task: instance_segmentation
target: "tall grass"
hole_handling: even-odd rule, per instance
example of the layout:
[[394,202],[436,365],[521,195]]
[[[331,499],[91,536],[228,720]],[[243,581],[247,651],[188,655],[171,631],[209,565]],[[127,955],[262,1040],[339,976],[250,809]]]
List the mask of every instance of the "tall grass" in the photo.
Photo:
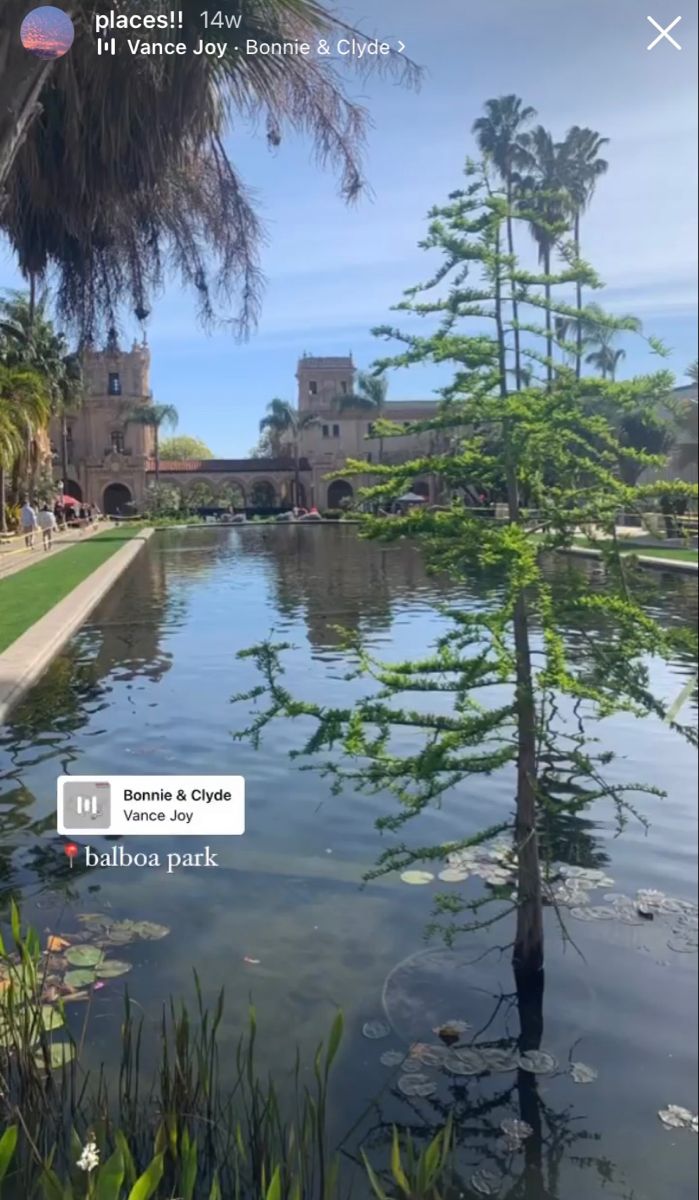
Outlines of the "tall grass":
[[[257,1018],[253,1007],[233,1060],[221,1064],[217,1037],[225,1008],[222,990],[212,1012],[206,1009],[196,973],[194,1010],[171,1002],[162,1008],[156,1070],[145,1084],[142,1058],[147,1028],[125,992],[120,1068],[111,1088],[103,1070],[90,1073],[83,1064],[92,1006],[90,997],[78,1036],[68,1031],[61,1006],[42,1003],[43,957],[36,930],[22,930],[19,912],[12,907],[12,949],[0,941],[0,1085],[0,1198],[10,1200],[39,1196],[46,1200],[141,1200],[157,1197],[185,1200],[336,1200],[357,1193],[358,1174],[353,1157],[342,1159],[327,1145],[329,1076],[343,1036],[343,1016],[338,1012],[326,1042],[318,1046],[308,1084],[297,1052],[290,1099],[283,1103],[273,1079],[261,1079],[256,1068]],[[447,1172],[451,1135],[448,1128],[417,1158],[408,1139],[404,1166],[397,1132],[394,1137],[390,1175],[398,1194],[416,1200],[439,1200],[438,1182]],[[362,1168],[359,1194],[366,1195],[369,1186],[380,1199],[388,1195],[366,1159],[368,1176]],[[86,1146],[94,1148],[95,1164],[91,1170],[78,1165]]]

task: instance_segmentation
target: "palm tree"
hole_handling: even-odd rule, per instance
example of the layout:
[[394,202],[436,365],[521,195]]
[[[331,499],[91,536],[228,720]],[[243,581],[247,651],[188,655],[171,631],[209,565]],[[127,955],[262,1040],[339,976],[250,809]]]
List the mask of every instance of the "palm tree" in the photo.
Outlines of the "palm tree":
[[603,379],[615,380],[618,365],[626,356],[626,351],[622,348],[615,349],[612,344],[612,335],[599,334],[598,349],[586,355],[585,362],[594,367],[599,371]]
[[[591,201],[598,179],[607,172],[609,163],[599,156],[600,149],[609,142],[608,138],[601,137],[595,130],[573,126],[568,132],[560,150],[562,180],[569,198],[573,219],[573,237],[576,259],[580,258],[580,227],[581,217]],[[577,319],[576,377],[580,379],[582,367],[583,339],[583,319]],[[582,285],[579,278],[576,282],[576,305],[579,312],[582,308]]]
[[508,252],[513,264],[511,279],[511,297],[514,337],[515,359],[515,376],[517,391],[523,385],[520,348],[520,333],[518,325],[518,304],[514,273],[513,202],[516,170],[523,166],[522,136],[526,128],[536,116],[536,110],[530,106],[524,107],[520,98],[513,94],[485,101],[486,115],[477,119],[472,127],[479,148],[487,160],[491,161],[504,185],[507,201],[507,232]]
[[[55,270],[59,311],[93,339],[127,300],[139,315],[147,312],[167,261],[196,294],[202,318],[213,320],[216,307],[239,297],[237,317],[230,323],[237,332],[255,319],[261,291],[257,256],[260,228],[255,208],[224,144],[230,125],[260,117],[270,145],[277,146],[285,129],[311,136],[319,160],[337,167],[342,195],[353,199],[362,188],[361,146],[367,122],[364,110],[346,97],[332,58],[242,54],[232,43],[297,41],[310,43],[353,32],[317,0],[220,0],[222,18],[241,22],[222,59],[191,54],[175,59],[120,54],[109,60],[95,57],[93,17],[105,8],[95,0],[71,0],[76,36],[69,60],[56,64],[25,53],[16,32],[27,7],[23,0],[3,0],[0,47],[0,221],[26,277],[44,278]],[[200,0],[180,0],[183,25],[177,38],[192,47],[205,34]],[[396,52],[380,63],[409,83],[418,73],[406,56]],[[140,4],[141,10],[162,11],[162,3]],[[78,117],[90,112],[89,130]]]
[[690,364],[686,372],[688,378],[696,385],[699,381],[699,361],[694,359],[694,362]]
[[294,503],[300,506],[301,498],[300,467],[300,435],[304,430],[317,424],[319,419],[317,415],[311,412],[300,412],[287,402],[278,398],[273,398],[267,406],[267,414],[259,421],[259,430],[261,434],[268,433],[276,455],[280,455],[283,439],[287,436],[291,442],[295,461]]
[[56,332],[46,310],[46,296],[39,297],[14,292],[0,302],[0,329],[5,335],[8,345],[7,360],[27,366],[45,378],[51,398],[51,413],[60,421],[61,463],[64,483],[68,474],[68,415],[81,405],[83,392],[82,369],[80,355],[69,352],[64,334]]
[[178,412],[174,406],[166,404],[143,404],[134,408],[126,417],[126,423],[137,424],[152,429],[155,467],[155,484],[158,485],[160,480],[160,440],[159,436],[161,427],[168,426],[174,430],[179,420]]
[[19,367],[5,365],[0,354],[0,531],[6,532],[6,472],[15,468],[22,463],[24,456],[31,456],[31,446],[48,422],[50,414],[50,399],[44,380],[38,373]]
[[[354,410],[360,409],[374,415],[377,420],[381,419],[384,413],[387,400],[388,382],[384,377],[364,372],[360,372],[357,376],[355,391],[351,394],[339,397],[339,406],[341,411]],[[378,458],[380,464],[383,460],[384,438],[380,435]]]
[[570,211],[562,180],[562,168],[561,147],[544,127],[540,125],[521,137],[521,158],[523,169],[514,173],[521,211],[527,218],[532,235],[537,245],[539,260],[545,276],[545,323],[547,352],[546,375],[549,389],[553,381],[553,346],[554,338],[551,300],[552,292],[550,281],[553,251],[560,237],[568,226]]

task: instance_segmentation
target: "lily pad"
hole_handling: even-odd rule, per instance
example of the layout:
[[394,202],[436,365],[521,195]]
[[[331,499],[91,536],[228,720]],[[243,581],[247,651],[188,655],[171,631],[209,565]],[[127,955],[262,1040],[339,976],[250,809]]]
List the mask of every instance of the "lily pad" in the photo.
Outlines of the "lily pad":
[[470,1177],[470,1188],[479,1195],[486,1196],[495,1196],[499,1192],[501,1184],[501,1179],[492,1172],[484,1168],[480,1168]]
[[88,944],[69,947],[65,955],[67,961],[72,965],[79,968],[87,968],[96,966],[103,958],[103,953],[98,947]]
[[97,976],[102,979],[115,978],[128,973],[132,968],[132,964],[124,961],[107,959],[99,964],[95,968]]
[[[48,1061],[51,1069],[61,1069],[74,1059],[75,1051],[73,1044],[66,1042],[53,1042],[48,1048]],[[45,1067],[46,1063],[45,1057],[43,1051],[38,1053],[34,1057],[35,1063],[41,1068]]]
[[132,942],[136,939],[136,934],[131,930],[123,930],[115,928],[107,930],[105,940],[105,945],[126,945]]
[[571,916],[578,920],[589,922],[608,920],[613,920],[616,914],[612,908],[608,906],[582,906],[572,908],[570,911]]
[[403,1063],[405,1056],[403,1052],[398,1050],[387,1050],[381,1054],[379,1061],[383,1066],[390,1067],[394,1067],[399,1066]]
[[67,986],[75,990],[79,990],[92,984],[96,979],[95,970],[83,968],[70,971],[66,973],[64,981]]
[[77,915],[77,920],[82,924],[94,927],[108,928],[112,923],[110,918],[103,914],[97,913],[82,913]]
[[430,1067],[439,1067],[443,1065],[449,1052],[445,1045],[433,1045],[421,1043],[417,1043],[411,1049],[411,1057],[417,1058],[424,1065]]
[[571,1062],[570,1067],[570,1073],[573,1080],[576,1084],[590,1084],[596,1081],[598,1077],[598,1071],[593,1067],[581,1062]]
[[400,878],[404,883],[412,885],[423,885],[428,884],[433,881],[434,875],[427,871],[413,870],[409,870],[402,873]]
[[505,1073],[517,1070],[518,1066],[518,1055],[513,1051],[495,1047],[490,1048],[481,1048],[479,1052],[488,1070],[495,1073]]
[[532,1127],[524,1121],[517,1118],[509,1118],[502,1121],[500,1128],[507,1138],[512,1141],[522,1141],[532,1136],[534,1131]]
[[401,1076],[398,1081],[398,1088],[405,1095],[409,1097],[426,1097],[434,1094],[437,1089],[436,1083],[423,1074],[414,1073]]
[[170,928],[164,925],[148,921],[134,922],[132,928],[136,936],[145,940],[160,940],[170,933]]
[[465,881],[470,877],[471,871],[465,867],[448,867],[438,874],[438,879],[443,882],[455,883]]
[[406,1074],[415,1074],[422,1073],[423,1064],[421,1060],[411,1055],[402,1062],[402,1071]]
[[558,1064],[554,1056],[544,1051],[538,1050],[531,1050],[523,1053],[519,1056],[518,1063],[519,1068],[525,1071],[535,1074],[550,1074],[556,1071]]
[[486,1065],[481,1055],[478,1051],[468,1048],[450,1051],[445,1059],[443,1065],[450,1074],[465,1076],[471,1076],[483,1073],[486,1069]]
[[378,1020],[373,1020],[364,1023],[362,1027],[362,1033],[364,1037],[373,1040],[378,1040],[389,1036],[391,1031],[389,1026],[385,1022]]
[[682,1106],[674,1105],[669,1105],[667,1108],[658,1112],[658,1117],[666,1128],[687,1128],[697,1132],[698,1126],[698,1116]]
[[44,1030],[48,1032],[60,1028],[64,1025],[64,1019],[60,1011],[56,1008],[50,1005],[43,1005],[41,1011],[41,1022]]

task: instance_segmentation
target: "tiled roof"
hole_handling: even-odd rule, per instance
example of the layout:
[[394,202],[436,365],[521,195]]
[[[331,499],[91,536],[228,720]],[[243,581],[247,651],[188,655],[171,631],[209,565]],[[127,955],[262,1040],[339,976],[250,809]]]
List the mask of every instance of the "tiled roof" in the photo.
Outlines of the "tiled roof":
[[[219,459],[197,460],[161,460],[160,469],[161,474],[222,473],[266,473],[282,471],[291,472],[295,470],[294,460],[287,458],[278,459],[253,459],[231,460]],[[147,473],[155,473],[155,459],[148,459],[146,467]],[[307,459],[300,459],[300,470],[310,470]]]

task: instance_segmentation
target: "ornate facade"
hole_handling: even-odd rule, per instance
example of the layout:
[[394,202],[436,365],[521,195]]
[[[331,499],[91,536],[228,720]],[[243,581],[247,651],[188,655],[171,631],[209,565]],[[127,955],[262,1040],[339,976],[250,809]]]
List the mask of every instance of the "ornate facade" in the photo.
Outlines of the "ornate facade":
[[[155,478],[152,429],[129,421],[131,411],[151,402],[149,349],[136,343],[130,351],[122,351],[115,345],[101,352],[88,351],[84,358],[85,395],[82,406],[67,417],[65,454],[67,465],[63,491],[110,514],[143,507],[147,487]],[[356,370],[351,357],[302,357],[297,365],[298,412],[314,414],[316,421],[301,432],[298,444],[300,503],[335,509],[371,477],[327,481],[326,476],[341,469],[349,457],[378,461],[379,441],[371,436],[370,413],[342,408],[342,397],[353,394]],[[296,450],[288,439],[277,459],[210,460],[160,463],[160,481],[176,485],[192,506],[211,502],[240,507],[285,508],[295,502]],[[384,462],[404,461],[428,455],[434,446],[429,434],[409,434],[386,441],[383,452]],[[404,425],[433,415],[435,402],[388,402],[384,416]],[[57,420],[51,430],[56,479],[63,475],[63,432]],[[430,476],[415,479],[412,486],[427,498],[433,498]]]

